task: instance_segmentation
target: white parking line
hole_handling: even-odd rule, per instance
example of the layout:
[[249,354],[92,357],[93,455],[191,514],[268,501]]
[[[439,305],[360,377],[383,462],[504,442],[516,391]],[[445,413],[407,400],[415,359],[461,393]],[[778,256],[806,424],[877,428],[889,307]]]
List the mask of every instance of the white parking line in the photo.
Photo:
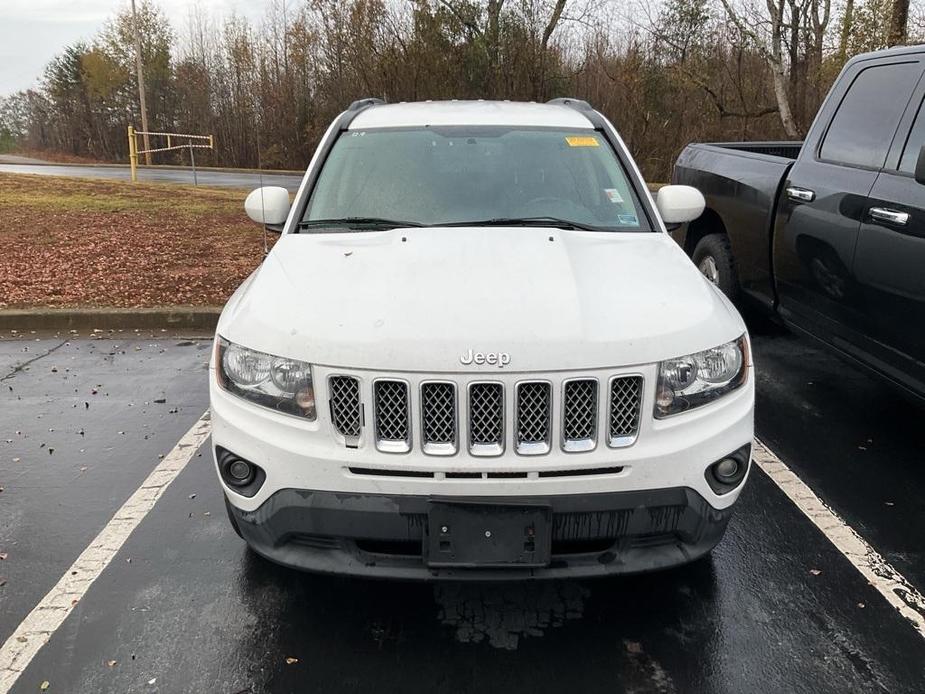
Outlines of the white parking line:
[[56,630],[121,548],[132,532],[150,511],[169,485],[184,468],[209,435],[211,430],[209,416],[206,411],[154,469],[143,483],[130,497],[42,600],[26,617],[0,649],[0,694],[7,694],[27,666]]
[[753,450],[753,460],[867,580],[876,589],[905,617],[909,620],[921,636],[925,637],[925,599],[909,582],[906,578],[889,563],[833,510],[829,507],[784,463],[760,441],[756,440],[756,444]]

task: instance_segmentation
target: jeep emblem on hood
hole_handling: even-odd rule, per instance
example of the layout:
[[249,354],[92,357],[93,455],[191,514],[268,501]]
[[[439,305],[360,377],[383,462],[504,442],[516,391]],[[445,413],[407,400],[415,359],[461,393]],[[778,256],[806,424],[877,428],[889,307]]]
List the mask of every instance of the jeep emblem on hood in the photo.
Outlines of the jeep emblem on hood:
[[467,353],[460,357],[460,362],[464,365],[468,365],[472,364],[481,365],[485,364],[497,366],[499,368],[503,368],[510,363],[511,357],[509,353],[505,352],[475,352],[470,348]]

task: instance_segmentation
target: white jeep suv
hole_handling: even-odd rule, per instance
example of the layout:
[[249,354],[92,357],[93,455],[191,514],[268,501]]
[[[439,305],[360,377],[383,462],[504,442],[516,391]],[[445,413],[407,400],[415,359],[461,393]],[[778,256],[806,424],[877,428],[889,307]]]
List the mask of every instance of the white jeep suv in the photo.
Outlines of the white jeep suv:
[[698,217],[704,198],[691,187],[666,186],[654,201],[613,125],[583,101],[561,98],[545,104],[473,101],[386,104],[369,98],[353,104],[326,130],[292,205],[285,190],[269,187],[252,192],[245,205],[250,217],[283,233],[263,263],[231,297],[219,320],[211,371],[214,458],[233,527],[258,554],[285,565],[313,571],[413,579],[520,579],[617,574],[657,569],[691,561],[709,552],[721,538],[749,470],[753,425],[754,383],[747,330],[737,312],[669,237],[665,227]]

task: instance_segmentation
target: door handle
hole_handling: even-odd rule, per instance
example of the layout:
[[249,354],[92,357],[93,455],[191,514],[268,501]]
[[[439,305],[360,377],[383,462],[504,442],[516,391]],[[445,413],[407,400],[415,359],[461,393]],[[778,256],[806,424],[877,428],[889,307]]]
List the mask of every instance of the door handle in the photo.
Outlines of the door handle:
[[811,190],[803,188],[790,186],[786,189],[786,193],[791,200],[802,202],[812,202],[815,198],[815,192]]
[[904,212],[885,208],[873,207],[869,211],[870,217],[874,220],[900,226],[905,226],[908,222],[911,214]]

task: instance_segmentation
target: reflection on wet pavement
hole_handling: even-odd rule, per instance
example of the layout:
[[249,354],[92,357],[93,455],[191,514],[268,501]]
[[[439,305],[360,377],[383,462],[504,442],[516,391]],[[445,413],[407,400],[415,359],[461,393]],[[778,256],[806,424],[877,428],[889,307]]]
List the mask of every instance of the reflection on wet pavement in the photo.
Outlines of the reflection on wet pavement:
[[438,620],[455,629],[455,638],[462,643],[476,643],[486,640],[495,648],[513,650],[517,648],[521,638],[542,636],[547,629],[561,626],[568,620],[578,619],[582,616],[586,598],[590,595],[589,589],[575,582],[546,581],[538,583],[514,584],[439,584],[434,587],[434,598],[440,609]]

